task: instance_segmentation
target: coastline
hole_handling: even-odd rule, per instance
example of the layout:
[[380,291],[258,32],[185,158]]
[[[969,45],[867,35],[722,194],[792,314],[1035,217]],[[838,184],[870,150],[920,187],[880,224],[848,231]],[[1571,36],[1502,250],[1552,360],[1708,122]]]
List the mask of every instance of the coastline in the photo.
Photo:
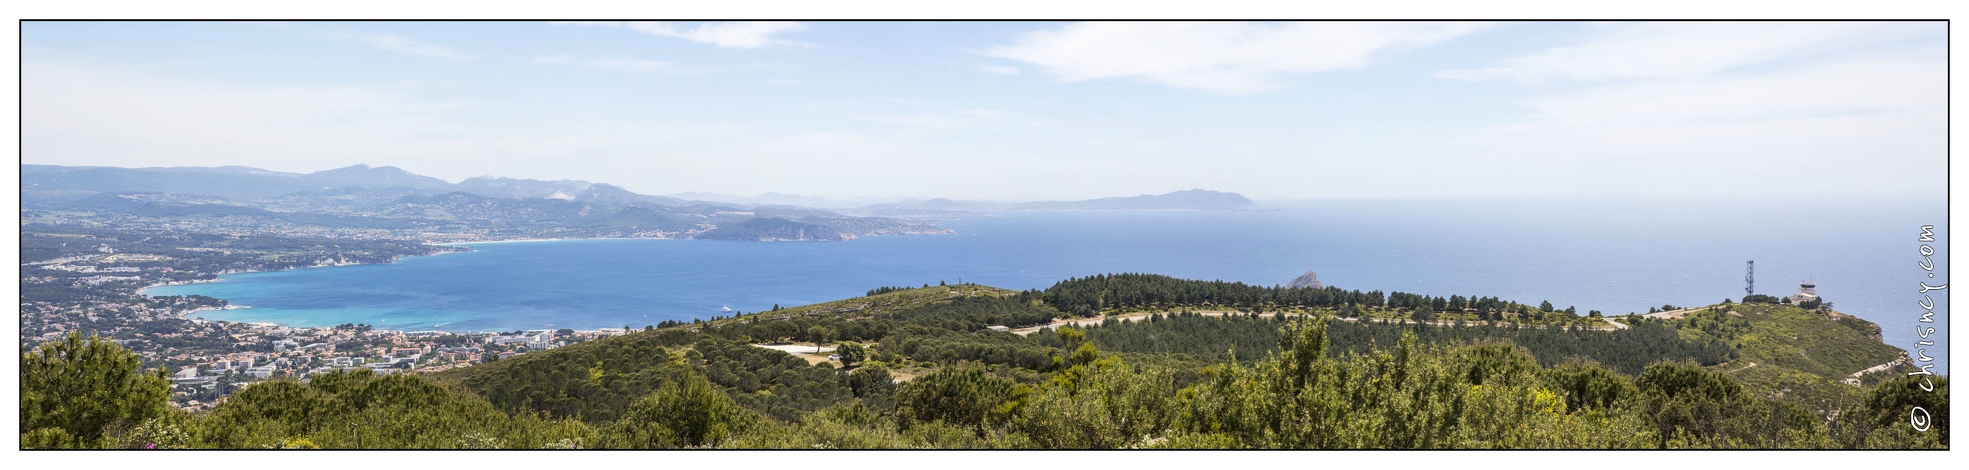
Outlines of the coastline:
[[[604,237],[600,238],[557,238],[502,240],[461,242],[439,242],[423,241],[424,245],[466,248],[462,250],[445,250],[427,254],[400,256],[381,263],[366,263],[356,262],[323,264],[262,271],[250,270],[231,271],[216,273],[213,279],[156,282],[137,289],[134,294],[151,298],[147,291],[159,287],[225,282],[226,275],[281,272],[305,269],[332,267],[391,264],[406,258],[441,255],[474,251],[468,245],[586,240],[689,240],[676,238],[622,237]],[[205,312],[250,309],[254,307],[233,304],[228,300],[227,307],[201,307],[174,313],[174,317],[188,321],[201,322],[216,322],[251,326],[257,328],[321,328],[324,326],[310,326],[292,325],[270,321],[241,321],[206,318],[198,315]],[[442,331],[455,334],[496,334],[506,330],[495,329],[479,331],[446,331],[433,328],[429,331]],[[402,334],[413,330],[387,329],[373,326],[373,331]],[[576,330],[583,333],[604,333],[614,329],[604,327],[590,330]]]
[[[136,295],[153,296],[147,292],[156,287],[166,287],[170,285],[194,285],[198,283],[221,283],[226,275],[237,273],[275,273],[297,269],[312,269],[316,267],[336,267],[340,265],[372,265],[395,264],[401,260],[418,256],[440,256],[462,252],[473,252],[470,247],[476,244],[531,244],[535,242],[568,242],[572,240],[691,240],[691,238],[621,238],[614,238],[521,238],[517,240],[489,240],[479,242],[422,242],[427,246],[448,246],[452,248],[465,248],[465,250],[445,250],[431,254],[416,254],[412,256],[400,256],[379,264],[337,264],[303,265],[265,271],[222,271],[211,279],[190,279],[186,281],[161,281],[136,289]],[[287,328],[321,328],[321,326],[302,326],[298,324],[271,323],[267,321],[222,321],[218,319],[206,319],[200,315],[212,311],[235,311],[239,309],[253,309],[248,305],[234,305],[226,300],[226,307],[201,307],[170,315],[184,321],[198,321],[202,323],[219,323],[252,324],[269,328],[280,326]],[[452,330],[458,334],[483,334],[487,332],[500,332],[497,327],[490,330]],[[375,328],[381,332],[407,332],[398,328]],[[611,330],[605,326],[600,330]]]
[[427,243],[431,245],[446,246],[465,246],[487,244],[528,243],[563,241],[588,240],[686,240],[688,239],[643,237],[600,237],[596,238],[544,238],[483,241]]
[[[153,283],[135,290],[133,294],[144,297],[154,297],[146,292],[158,287],[215,283],[226,281],[223,277],[228,275],[279,272],[307,269],[333,267],[390,264],[405,258],[417,256],[435,256],[444,254],[470,250],[449,250],[419,255],[398,256],[381,263],[343,262],[330,263],[263,271],[246,270],[215,273],[213,279],[198,279],[182,281],[167,281]],[[225,320],[198,318],[196,314],[207,311],[216,311],[250,309],[254,307],[233,304],[228,299],[219,299],[227,302],[226,307],[201,307],[171,314],[175,317],[189,321],[210,321],[256,325],[263,324],[274,326],[294,327],[268,322],[240,322]],[[422,242],[426,245],[446,245],[436,243]]]
[[[211,283],[219,282],[223,280],[216,277],[212,279],[203,279],[183,281],[169,281],[153,283],[137,289],[134,294],[141,296],[152,297],[145,292],[151,289],[159,287]],[[214,276],[222,276],[223,274]]]

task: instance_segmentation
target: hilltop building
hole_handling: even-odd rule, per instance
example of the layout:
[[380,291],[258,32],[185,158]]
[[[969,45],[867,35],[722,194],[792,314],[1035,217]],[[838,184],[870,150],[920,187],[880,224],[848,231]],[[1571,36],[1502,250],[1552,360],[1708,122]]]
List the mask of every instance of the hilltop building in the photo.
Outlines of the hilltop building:
[[1816,283],[1809,279],[1804,281],[1800,285],[1800,292],[1789,296],[1788,299],[1792,304],[1798,304],[1819,298],[1815,292]]

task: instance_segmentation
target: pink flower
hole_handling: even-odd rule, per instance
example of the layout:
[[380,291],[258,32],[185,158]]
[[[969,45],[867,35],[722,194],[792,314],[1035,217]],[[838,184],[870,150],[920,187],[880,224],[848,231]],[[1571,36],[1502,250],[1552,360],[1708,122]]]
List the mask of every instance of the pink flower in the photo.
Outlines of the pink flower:
[[147,449],[155,449],[156,446],[155,443],[147,443],[146,448]]

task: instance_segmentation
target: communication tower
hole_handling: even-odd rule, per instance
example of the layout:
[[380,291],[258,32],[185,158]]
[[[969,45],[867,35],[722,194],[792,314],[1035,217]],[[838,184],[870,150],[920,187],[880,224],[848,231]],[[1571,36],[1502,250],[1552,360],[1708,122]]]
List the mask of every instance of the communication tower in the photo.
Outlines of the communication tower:
[[1747,295],[1754,295],[1754,260],[1747,260],[1745,280],[1746,284],[1745,290]]

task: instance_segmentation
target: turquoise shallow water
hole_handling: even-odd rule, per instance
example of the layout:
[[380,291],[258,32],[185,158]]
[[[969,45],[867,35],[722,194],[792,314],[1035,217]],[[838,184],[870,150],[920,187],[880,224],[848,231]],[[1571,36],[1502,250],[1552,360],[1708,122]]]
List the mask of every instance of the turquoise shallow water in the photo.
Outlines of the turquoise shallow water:
[[[1508,200],[1500,201],[1354,201],[1268,205],[1274,211],[1231,213],[1041,213],[944,221],[956,235],[871,237],[844,242],[753,243],[686,240],[579,240],[468,245],[475,251],[404,259],[392,264],[334,267],[223,276],[222,282],[153,288],[151,295],[204,294],[254,308],[204,313],[206,318],[317,326],[354,322],[391,329],[468,331],[634,326],[721,315],[721,307],[750,311],[854,297],[878,286],[967,281],[1014,289],[1043,288],[1065,278],[1108,272],[1150,272],[1190,278],[1281,284],[1310,269],[1328,284],[1353,289],[1491,296],[1621,314],[1663,304],[1700,305],[1743,296],[1744,260],[1757,259],[1758,293],[1787,295],[1808,275],[1836,308],[1882,324],[1889,344],[1912,348],[1920,281],[1918,225],[1931,224],[1945,237],[1945,213],[1939,201],[1927,207],[1905,201],[1637,201]],[[1946,245],[1935,243],[1938,275],[1946,279]],[[1947,347],[1945,330],[1931,355]]]

